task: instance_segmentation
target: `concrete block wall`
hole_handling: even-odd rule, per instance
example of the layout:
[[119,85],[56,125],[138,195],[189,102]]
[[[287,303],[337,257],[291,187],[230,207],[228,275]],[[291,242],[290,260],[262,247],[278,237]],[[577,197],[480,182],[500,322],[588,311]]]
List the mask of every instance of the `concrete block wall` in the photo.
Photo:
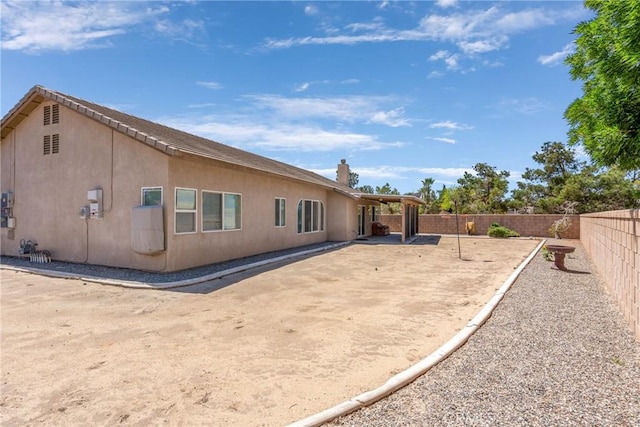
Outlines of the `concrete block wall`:
[[[516,231],[523,237],[533,236],[538,237],[553,237],[548,230],[556,220],[561,219],[562,215],[484,215],[458,215],[458,229],[461,234],[466,234],[465,224],[468,220],[475,222],[476,230],[476,235],[486,235],[491,224],[495,222]],[[456,234],[456,220],[454,214],[419,215],[419,234]],[[569,239],[580,239],[580,215],[571,215],[571,226],[561,237]],[[401,232],[401,215],[382,215],[380,219],[382,223],[389,226],[391,232]]]
[[603,278],[609,291],[638,341],[640,341],[640,209],[586,214],[581,215],[580,226],[580,240],[596,268]]

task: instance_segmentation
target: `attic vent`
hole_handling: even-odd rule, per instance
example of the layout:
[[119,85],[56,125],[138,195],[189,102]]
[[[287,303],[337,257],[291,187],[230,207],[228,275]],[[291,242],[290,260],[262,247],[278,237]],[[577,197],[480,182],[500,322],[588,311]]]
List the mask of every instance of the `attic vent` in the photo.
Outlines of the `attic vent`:
[[59,151],[60,139],[59,134],[56,134],[52,135],[52,154],[56,154],[60,152]]
[[43,123],[46,127],[46,125],[55,124],[59,123],[59,104],[55,104],[51,106],[44,106],[44,112]]
[[59,104],[54,104],[52,107],[52,123],[55,124],[59,123]]
[[45,135],[43,139],[43,155],[55,154],[59,153],[60,141],[59,134],[55,134],[51,135]]
[[51,153],[51,137],[50,135],[46,135],[44,136],[43,147],[43,155],[47,155]]

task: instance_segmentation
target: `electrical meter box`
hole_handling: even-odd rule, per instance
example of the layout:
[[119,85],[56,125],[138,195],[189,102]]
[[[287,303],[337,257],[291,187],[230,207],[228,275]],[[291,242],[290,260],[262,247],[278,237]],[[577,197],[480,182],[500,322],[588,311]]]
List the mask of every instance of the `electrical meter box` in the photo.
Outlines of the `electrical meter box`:
[[103,217],[102,194],[102,189],[95,189],[87,191],[87,198],[89,202],[89,218],[94,219],[100,219]]
[[0,200],[0,227],[5,228],[9,227],[9,219],[11,216],[11,209],[13,206],[13,192],[2,192]]

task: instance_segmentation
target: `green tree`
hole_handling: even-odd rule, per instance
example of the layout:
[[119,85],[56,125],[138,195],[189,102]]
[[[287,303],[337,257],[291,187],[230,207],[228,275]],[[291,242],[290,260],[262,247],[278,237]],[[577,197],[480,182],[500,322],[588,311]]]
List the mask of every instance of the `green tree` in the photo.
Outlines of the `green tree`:
[[[383,187],[376,186],[375,193],[376,194],[400,195],[400,192],[396,188],[392,188],[389,183],[385,183]],[[381,211],[384,214],[395,214],[400,213],[401,209],[401,203],[388,203],[382,206]]]
[[383,194],[396,195],[400,195],[399,191],[394,187],[392,189],[389,183],[385,183],[385,185],[381,187],[377,186],[376,186],[375,190],[375,194]]
[[437,207],[435,190],[431,189],[435,181],[433,178],[426,178],[422,180],[422,186],[418,192],[418,196],[426,202],[426,206],[420,206],[420,213],[425,213],[432,212],[432,207]]
[[373,187],[369,185],[365,185],[358,188],[358,189],[361,193],[374,194],[375,191]]
[[473,166],[474,173],[465,172],[462,178],[457,181],[459,185],[455,192],[455,199],[458,204],[458,209],[460,213],[502,213],[506,211],[506,202],[504,198],[508,190],[508,182],[507,178],[511,175],[508,171],[502,171],[498,172],[496,168],[485,163],[478,163]]
[[626,209],[637,207],[640,202],[640,183],[634,182],[627,178],[624,172],[618,168],[610,168],[600,172],[595,165],[586,166],[580,173],[570,176],[558,195],[558,200],[571,200],[577,202],[576,209],[577,213],[599,212],[604,211]]
[[568,134],[570,144],[582,143],[594,162],[601,166],[618,166],[624,170],[640,169],[640,2],[633,0],[585,0],[585,6],[595,12],[595,18],[577,25],[574,31],[577,35],[575,52],[567,57],[566,62],[569,66],[572,79],[583,81],[583,96],[571,103],[564,114],[570,126]]
[[439,191],[438,200],[438,206],[441,211],[445,211],[450,212],[453,210],[453,203],[451,197],[451,190],[443,184],[443,188]]
[[531,158],[541,166],[534,169],[526,168],[522,176],[524,182],[517,182],[517,188],[512,191],[512,199],[508,206],[532,213],[554,213],[557,206],[564,201],[558,197],[560,192],[570,177],[580,171],[586,164],[577,160],[575,150],[566,146],[560,142],[545,142],[542,146]]

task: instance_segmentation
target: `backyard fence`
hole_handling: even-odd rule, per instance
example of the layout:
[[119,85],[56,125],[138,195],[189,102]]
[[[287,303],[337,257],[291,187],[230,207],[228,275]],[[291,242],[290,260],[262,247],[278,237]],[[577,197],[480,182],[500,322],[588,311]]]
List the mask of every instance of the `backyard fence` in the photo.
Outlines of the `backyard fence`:
[[582,215],[580,225],[580,240],[596,268],[603,278],[609,291],[635,336],[636,340],[640,341],[640,209],[586,214]]
[[[594,265],[603,278],[604,282],[636,339],[640,342],[640,209],[576,215],[569,215],[571,222],[570,228],[562,234],[562,238],[580,240]],[[466,222],[474,222],[476,235],[486,235],[492,222],[507,227],[517,232],[524,237],[541,237],[548,238],[555,237],[549,229],[555,221],[561,219],[564,215],[465,215],[458,215],[457,228],[455,214],[419,215],[418,234],[466,234]],[[401,215],[382,215],[380,221],[389,227],[391,232],[401,232]]]
[[[555,221],[561,219],[564,215],[556,214],[519,215],[495,215],[487,214],[475,215],[459,214],[457,228],[456,230],[456,215],[447,213],[443,214],[427,214],[419,216],[418,233],[423,234],[454,234],[458,231],[462,234],[466,233],[465,223],[474,221],[476,235],[487,235],[488,230],[492,223],[496,223],[514,230],[524,237],[554,237],[549,229]],[[572,224],[567,231],[562,234],[562,238],[575,239],[580,239],[580,215],[569,215]],[[380,221],[385,225],[389,226],[391,232],[401,232],[401,215],[381,215]]]

